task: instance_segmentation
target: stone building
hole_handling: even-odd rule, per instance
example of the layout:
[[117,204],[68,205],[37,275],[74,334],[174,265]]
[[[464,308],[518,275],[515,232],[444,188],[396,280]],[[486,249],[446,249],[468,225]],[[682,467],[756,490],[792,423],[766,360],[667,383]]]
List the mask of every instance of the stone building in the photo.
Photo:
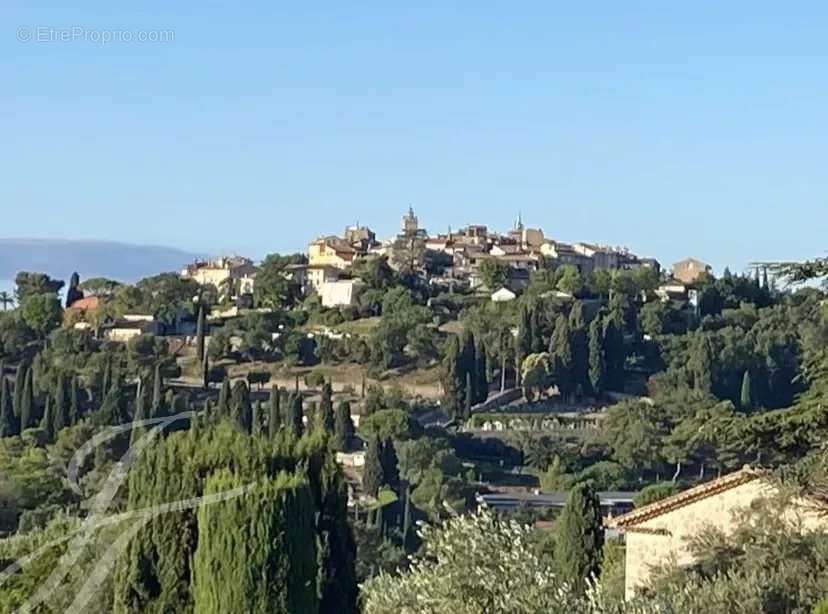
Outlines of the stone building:
[[711,273],[712,267],[705,262],[692,258],[687,258],[677,262],[672,265],[672,277],[686,284],[691,284],[698,280],[701,276]]
[[216,258],[211,260],[198,260],[184,268],[181,272],[181,278],[192,279],[201,285],[212,285],[221,290],[231,279],[235,287],[243,280],[249,285],[251,293],[256,268],[252,260],[238,256]]
[[328,237],[323,237],[309,243],[307,252],[308,258],[308,265],[314,267],[328,266],[343,270],[352,264],[356,256],[356,250],[342,239],[335,236]]
[[[688,541],[708,528],[716,529],[726,534],[732,533],[738,525],[740,514],[757,502],[777,495],[777,490],[764,476],[762,472],[746,467],[741,470],[692,488],[608,521],[606,526],[624,533],[626,542],[625,579],[625,595],[628,600],[638,591],[646,588],[653,569],[661,565],[688,565],[694,562]],[[791,502],[783,513],[784,517],[806,530],[825,529],[828,524],[824,506],[816,501],[801,499]]]

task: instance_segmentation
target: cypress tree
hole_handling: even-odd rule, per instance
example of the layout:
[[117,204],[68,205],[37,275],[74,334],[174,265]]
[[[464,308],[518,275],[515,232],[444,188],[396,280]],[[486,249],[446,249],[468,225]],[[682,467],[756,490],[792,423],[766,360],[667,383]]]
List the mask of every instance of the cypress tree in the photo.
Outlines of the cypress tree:
[[79,395],[79,387],[78,376],[73,376],[70,383],[69,407],[70,423],[75,424],[81,419],[81,411]]
[[590,385],[589,370],[589,361],[588,334],[583,311],[583,305],[581,301],[575,301],[569,316],[570,339],[570,343],[572,354],[572,363],[573,379],[576,385],[582,390],[589,389]]
[[382,454],[381,459],[383,470],[384,485],[385,484],[396,490],[399,486],[399,479],[398,458],[393,441],[390,437],[385,439],[382,445]]
[[252,432],[252,410],[247,383],[243,380],[239,380],[234,383],[232,394],[232,414],[235,421],[241,430],[248,434]]
[[471,411],[473,395],[472,373],[466,370],[465,375],[466,382],[465,387],[463,412],[460,418],[466,421],[471,415]]
[[564,580],[577,592],[583,592],[586,587],[586,580],[597,577],[600,571],[604,538],[602,519],[598,496],[590,482],[583,482],[576,485],[570,492],[559,522],[558,537],[555,547],[555,561],[559,576]]
[[487,357],[486,348],[481,340],[476,346],[475,351],[475,377],[473,378],[475,383],[474,398],[475,404],[487,401],[489,390],[489,384],[487,370]]
[[112,385],[106,395],[96,417],[98,424],[105,426],[114,426],[122,424],[128,421],[129,419],[124,410],[122,391],[119,385]]
[[27,365],[21,360],[16,372],[14,382],[14,387],[13,408],[15,416],[17,417],[19,422],[22,414],[23,400],[23,396],[25,385]]
[[332,387],[329,381],[323,385],[319,410],[320,424],[327,433],[334,433],[335,421],[332,398]]
[[[121,371],[120,366],[116,361],[112,366],[111,373],[111,380],[110,389],[115,388],[121,389],[123,384]],[[123,394],[123,389],[119,391]]]
[[456,417],[460,414],[462,406],[462,397],[461,386],[465,386],[465,378],[461,379],[460,354],[460,346],[458,337],[453,335],[448,338],[446,352],[443,361],[443,372],[442,376],[443,398],[442,406],[446,409],[450,416]]
[[741,387],[740,400],[740,407],[743,411],[747,411],[753,408],[752,395],[752,388],[750,371],[746,370],[743,375]]
[[12,398],[9,381],[6,377],[0,375],[0,437],[4,437],[16,435],[20,433],[19,423],[18,419],[14,412]]
[[[193,614],[212,614],[220,612],[248,612],[311,613],[320,611],[317,579],[321,572],[318,567],[317,537],[314,532],[314,508],[312,495],[306,483],[298,476],[283,474],[276,479],[258,487],[238,501],[233,500],[200,507],[197,514],[198,544],[193,562]],[[239,478],[224,470],[209,478],[205,487],[205,495],[218,494],[244,485]]]
[[712,384],[713,352],[712,344],[708,335],[701,334],[696,341],[693,353],[690,359],[690,364],[695,389],[708,393],[712,393]]
[[520,365],[525,357],[532,353],[533,340],[532,321],[532,317],[528,307],[525,304],[520,311],[518,329],[516,340],[516,346],[517,362]]
[[589,332],[588,348],[589,354],[589,381],[593,392],[597,397],[601,397],[604,391],[605,379],[605,364],[604,353],[603,330],[602,324],[598,316],[590,323]]
[[[154,517],[129,543],[115,575],[113,614],[140,612],[191,612],[202,614],[217,612],[358,613],[355,568],[355,547],[347,516],[347,493],[341,472],[321,438],[310,438],[299,454],[258,444],[227,423],[190,431],[172,433],[145,449],[128,475],[128,509],[135,510],[166,502],[228,492],[256,482],[256,487],[240,496],[202,506],[197,510],[174,511]],[[283,468],[288,475],[275,473]]]
[[64,375],[60,374],[57,379],[54,398],[55,400],[53,410],[53,429],[55,436],[64,428],[70,424],[70,410],[66,396],[66,383]]
[[300,437],[303,433],[304,427],[302,403],[302,398],[300,393],[293,392],[288,400],[287,407],[287,412],[285,424],[289,431],[296,437]]
[[462,347],[460,360],[461,364],[461,368],[464,372],[468,372],[474,374],[476,353],[476,344],[474,334],[468,331],[462,338]]
[[55,418],[52,407],[51,398],[47,395],[44,402],[44,410],[40,426],[44,430],[47,442],[53,442],[57,431],[55,429]]
[[277,385],[273,385],[270,392],[269,403],[268,426],[268,434],[270,438],[274,438],[279,429],[281,424],[280,403],[281,392]]
[[402,518],[401,537],[402,546],[403,550],[408,550],[409,544],[409,534],[412,522],[411,514],[410,491],[410,486],[406,481],[404,495],[404,506]]
[[606,377],[607,381],[605,387],[615,389],[621,389],[623,386],[623,372],[625,359],[626,359],[623,341],[623,332],[621,326],[621,321],[618,315],[611,314],[605,319],[603,332],[604,344],[604,354],[606,369]]
[[100,394],[101,398],[105,397],[111,388],[112,378],[112,361],[111,356],[107,354],[104,366],[104,370],[102,376]]
[[229,416],[231,412],[230,407],[230,397],[231,391],[229,378],[225,377],[219,392],[216,410],[216,414],[219,419]]
[[28,369],[25,373],[25,377],[22,389],[20,413],[20,426],[21,432],[36,425],[36,420],[33,393],[33,374],[32,369]]
[[368,496],[376,497],[380,489],[385,482],[385,477],[383,471],[382,456],[382,445],[378,436],[375,436],[370,439],[365,456],[365,461],[362,479],[363,492]]
[[252,427],[251,431],[253,435],[258,436],[263,433],[263,409],[261,400],[257,400],[252,407]]
[[141,437],[145,431],[144,426],[137,424],[149,418],[148,417],[146,409],[145,394],[138,394],[136,397],[135,413],[134,411],[132,429],[130,433],[130,441],[131,445]]
[[351,409],[350,402],[346,401],[341,401],[336,408],[333,444],[335,450],[345,452],[349,450],[354,433],[354,427],[351,415]]
[[530,348],[531,352],[529,353],[538,353],[542,352],[544,348],[543,339],[543,315],[541,310],[537,305],[529,311]]
[[205,310],[203,304],[200,303],[197,316],[196,345],[196,356],[200,364],[204,361],[205,353]]
[[549,351],[553,358],[555,382],[563,399],[568,399],[574,389],[573,366],[572,348],[570,342],[570,331],[568,321],[564,315],[560,314],[557,319],[550,343]]
[[203,416],[202,423],[207,424],[214,421],[214,417],[215,418],[211,399],[207,398],[204,403],[203,410]]
[[83,297],[83,293],[78,288],[80,281],[79,276],[77,272],[73,272],[70,278],[69,285],[66,292],[65,306],[68,308],[75,302]]
[[163,389],[163,379],[160,362],[155,364],[153,382],[153,388],[151,406],[151,417],[157,417],[162,416],[164,412]]
[[209,359],[208,354],[204,351],[202,361],[202,386],[205,391],[209,389],[210,374],[209,369]]

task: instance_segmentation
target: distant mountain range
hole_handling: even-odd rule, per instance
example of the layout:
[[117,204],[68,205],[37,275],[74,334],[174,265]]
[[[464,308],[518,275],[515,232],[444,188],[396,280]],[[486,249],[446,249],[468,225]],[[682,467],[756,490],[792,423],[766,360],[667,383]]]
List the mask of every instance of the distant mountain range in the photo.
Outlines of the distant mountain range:
[[125,282],[133,282],[141,278],[167,271],[177,271],[201,255],[169,247],[129,244],[105,241],[32,239],[0,239],[0,279],[12,280],[19,271],[43,272],[67,282],[73,271],[77,271],[82,279],[97,276],[102,276]]

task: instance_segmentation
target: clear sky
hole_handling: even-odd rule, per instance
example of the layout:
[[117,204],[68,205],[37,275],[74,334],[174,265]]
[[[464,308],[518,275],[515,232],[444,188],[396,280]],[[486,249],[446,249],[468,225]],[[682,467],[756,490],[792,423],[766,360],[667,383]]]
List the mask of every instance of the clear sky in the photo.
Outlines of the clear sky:
[[[252,255],[301,249],[314,235],[338,232],[358,219],[384,236],[394,233],[409,202],[431,232],[475,222],[506,230],[520,210],[526,222],[563,241],[586,240],[622,244],[667,263],[690,254],[736,270],[755,259],[814,257],[828,250],[828,176],[825,152],[828,134],[828,10],[823,3],[732,2],[338,2],[320,3],[174,1],[38,2],[5,0],[0,7],[0,237],[95,238],[172,245],[207,253],[235,251]],[[170,38],[174,40],[100,42],[104,36]]]

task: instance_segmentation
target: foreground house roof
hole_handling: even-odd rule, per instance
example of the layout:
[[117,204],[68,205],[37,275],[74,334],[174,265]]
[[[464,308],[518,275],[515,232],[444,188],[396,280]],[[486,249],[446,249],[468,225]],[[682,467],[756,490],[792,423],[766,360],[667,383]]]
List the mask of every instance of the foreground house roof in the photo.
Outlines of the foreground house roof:
[[631,512],[617,517],[608,522],[607,526],[620,529],[630,528],[654,518],[691,504],[705,498],[717,495],[723,492],[759,478],[764,474],[746,465],[743,469],[694,487],[677,494],[636,509]]

